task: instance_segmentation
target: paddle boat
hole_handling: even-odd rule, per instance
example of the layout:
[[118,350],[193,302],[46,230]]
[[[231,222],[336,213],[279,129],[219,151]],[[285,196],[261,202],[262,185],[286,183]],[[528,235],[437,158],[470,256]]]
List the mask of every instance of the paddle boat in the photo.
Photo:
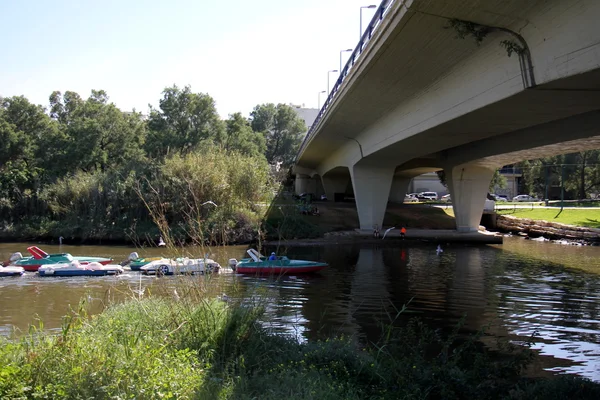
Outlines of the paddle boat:
[[133,271],[140,271],[141,267],[142,267],[153,261],[163,260],[163,257],[139,257],[138,252],[133,252],[129,255],[127,260],[121,263],[122,266],[128,266]]
[[49,254],[35,246],[27,247],[28,252],[33,256],[27,257],[23,257],[20,252],[13,253],[10,258],[7,264],[11,266],[18,266],[23,267],[25,271],[37,271],[41,266],[45,265],[63,263],[69,263],[76,260],[83,264],[86,263],[97,262],[103,265],[109,264],[112,260],[111,258],[93,257],[88,257],[84,256],[80,257],[75,257],[68,253],[59,253]]
[[24,271],[25,270],[21,267],[13,266],[9,266],[3,267],[5,266],[0,266],[0,277],[15,276],[19,276],[23,275]]
[[297,274],[312,273],[320,271],[329,265],[326,263],[302,260],[294,260],[284,256],[273,256],[274,259],[268,259],[253,248],[246,251],[251,257],[240,260],[232,259],[229,260],[229,265],[236,273],[245,274]]
[[209,258],[196,259],[186,258],[182,258],[170,259],[164,258],[156,261],[152,261],[144,266],[141,267],[140,271],[146,275],[163,275],[186,274],[199,274],[218,273],[221,267],[217,262]]
[[93,262],[82,264],[78,260],[74,260],[68,263],[49,264],[41,266],[38,270],[38,274],[41,276],[56,276],[60,277],[85,276],[96,276],[117,275],[123,273],[123,268],[119,265],[104,265],[98,262]]

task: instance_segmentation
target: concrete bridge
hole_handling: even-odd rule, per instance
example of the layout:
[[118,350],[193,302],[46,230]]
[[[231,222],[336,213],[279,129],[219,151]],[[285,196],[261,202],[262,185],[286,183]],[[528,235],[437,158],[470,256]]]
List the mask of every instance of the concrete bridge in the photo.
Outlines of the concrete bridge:
[[371,229],[376,224],[381,226],[388,201],[403,201],[410,179],[424,172],[445,170],[459,232],[477,230],[489,184],[495,170],[504,165],[528,159],[600,148],[600,24],[600,0],[384,0],[340,76],[300,149],[295,167],[297,192],[314,191],[320,186],[332,201],[336,192],[344,192],[350,181],[353,187],[361,229]]

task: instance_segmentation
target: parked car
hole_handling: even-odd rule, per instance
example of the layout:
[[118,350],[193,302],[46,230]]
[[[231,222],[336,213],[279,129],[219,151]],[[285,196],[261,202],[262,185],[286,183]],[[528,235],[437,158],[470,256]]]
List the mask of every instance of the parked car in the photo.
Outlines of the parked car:
[[406,194],[404,199],[404,203],[418,202],[418,198],[410,194]]
[[533,202],[540,201],[540,200],[536,198],[529,195],[524,194],[522,195],[518,195],[514,197],[513,197],[512,201],[515,202]]
[[441,200],[441,201],[446,203],[451,202],[451,195],[449,194],[445,194],[447,195],[442,196],[440,200]]
[[438,194],[435,192],[422,192],[417,195],[417,197],[418,199],[423,200],[438,200]]
[[503,202],[508,201],[508,198],[506,196],[494,194],[489,194],[489,196],[490,198],[497,202]]

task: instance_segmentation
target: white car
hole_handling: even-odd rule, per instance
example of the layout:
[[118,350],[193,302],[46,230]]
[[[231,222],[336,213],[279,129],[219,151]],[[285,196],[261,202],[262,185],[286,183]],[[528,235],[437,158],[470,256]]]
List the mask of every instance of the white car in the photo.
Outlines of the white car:
[[404,202],[405,203],[417,202],[419,201],[415,196],[408,194],[409,195],[405,195]]
[[424,200],[438,200],[438,194],[435,192],[422,192],[417,195],[418,200],[419,199]]
[[445,194],[447,195],[442,196],[440,200],[441,201],[446,203],[450,203],[451,201],[451,195],[449,194]]
[[209,258],[197,259],[184,258],[170,259],[163,258],[159,260],[153,261],[141,267],[140,270],[144,275],[163,275],[186,274],[197,274],[214,273],[219,272],[220,266],[217,262]]
[[529,195],[524,194],[522,195],[518,195],[514,197],[513,197],[512,201],[515,202],[534,202],[539,201],[538,199]]

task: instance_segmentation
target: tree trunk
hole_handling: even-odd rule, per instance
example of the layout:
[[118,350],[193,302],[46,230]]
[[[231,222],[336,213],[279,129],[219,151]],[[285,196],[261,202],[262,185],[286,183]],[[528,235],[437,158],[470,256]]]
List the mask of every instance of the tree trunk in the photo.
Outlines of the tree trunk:
[[580,190],[579,197],[580,199],[584,199],[586,198],[585,177],[586,157],[585,151],[584,153],[581,153],[582,161],[580,176]]

